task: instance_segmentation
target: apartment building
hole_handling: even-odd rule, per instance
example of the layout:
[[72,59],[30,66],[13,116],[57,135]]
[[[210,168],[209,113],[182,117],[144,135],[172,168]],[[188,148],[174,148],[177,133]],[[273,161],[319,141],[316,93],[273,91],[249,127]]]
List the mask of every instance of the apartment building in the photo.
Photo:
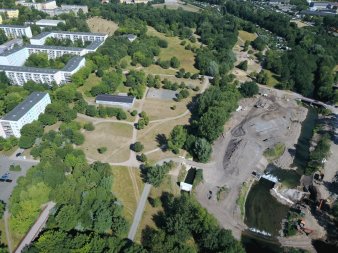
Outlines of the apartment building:
[[11,111],[2,118],[0,120],[0,134],[3,138],[7,138],[11,136],[14,136],[18,138],[22,135],[20,132],[23,126],[27,124],[31,123],[35,120],[37,120],[40,114],[44,113],[47,106],[51,101],[49,94],[44,92],[33,92],[22,102]]
[[22,46],[23,44],[23,40],[19,38],[17,38],[12,40],[11,40],[4,43],[5,44],[0,45],[0,54],[1,54],[6,51],[9,50],[13,49],[13,48]]
[[38,26],[42,29],[46,28],[47,27],[57,27],[58,25],[59,24],[63,24],[61,23],[65,24],[66,23],[65,20],[60,20],[46,19],[42,19],[34,22],[25,22],[25,25],[30,25],[34,24]]
[[9,25],[0,25],[0,29],[4,31],[7,37],[18,38],[26,37],[31,38],[32,38],[32,32],[30,27],[28,26]]
[[108,36],[107,34],[101,33],[94,33],[76,32],[58,31],[54,31],[52,32],[43,32],[36,36],[30,39],[30,43],[33,45],[44,45],[47,38],[68,39],[72,41],[80,40],[85,41],[90,41],[92,42],[97,41],[101,42],[105,41]]
[[2,13],[6,14],[6,16],[10,19],[14,18],[18,18],[19,14],[19,10],[17,9],[0,9],[0,13],[2,14]]
[[33,8],[40,11],[45,10],[50,10],[58,8],[58,7],[55,0],[46,1],[44,2],[38,3],[34,1],[30,2],[26,2],[25,0],[20,0],[15,2],[16,5],[21,5],[27,7]]
[[50,85],[55,84],[60,86],[70,81],[72,75],[85,66],[85,57],[76,56],[71,58],[68,62],[63,69],[38,68],[31,67],[19,66],[0,65],[0,71],[4,72],[13,85],[23,86],[27,81],[31,80],[37,83],[42,83]]

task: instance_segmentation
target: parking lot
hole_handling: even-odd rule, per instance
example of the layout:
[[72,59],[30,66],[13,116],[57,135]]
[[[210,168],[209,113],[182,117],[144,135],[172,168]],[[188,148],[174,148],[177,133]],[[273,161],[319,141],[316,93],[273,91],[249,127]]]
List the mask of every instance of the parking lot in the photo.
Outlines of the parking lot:
[[[26,175],[28,169],[37,164],[39,162],[37,161],[31,160],[27,160],[22,157],[17,157],[13,156],[9,157],[5,156],[0,156],[0,178],[6,174],[8,175],[7,179],[8,182],[4,181],[0,181],[0,200],[2,200],[6,202],[7,203],[10,196],[16,184],[17,180],[20,176],[22,176]],[[9,171],[10,165],[14,164],[12,165],[18,165],[21,167],[21,171]]]

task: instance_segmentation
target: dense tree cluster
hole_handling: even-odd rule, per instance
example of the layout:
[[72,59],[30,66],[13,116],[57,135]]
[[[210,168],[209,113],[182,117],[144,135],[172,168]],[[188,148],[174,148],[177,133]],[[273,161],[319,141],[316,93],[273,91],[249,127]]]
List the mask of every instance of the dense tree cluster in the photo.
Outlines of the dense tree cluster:
[[235,58],[231,50],[237,40],[237,31],[234,19],[230,17],[225,17],[206,12],[202,14],[187,12],[180,10],[155,9],[146,5],[133,6],[127,5],[110,5],[101,8],[101,15],[105,18],[113,20],[122,23],[129,19],[127,16],[132,16],[143,21],[148,25],[152,26],[157,30],[172,36],[179,36],[182,38],[191,38],[192,34],[192,28],[197,28],[196,32],[200,37],[201,42],[209,46],[196,50],[196,67],[200,70],[202,74],[212,75],[212,76],[225,73],[232,68]]
[[325,159],[329,156],[330,150],[330,139],[329,135],[323,135],[312,152],[310,154],[309,161],[307,166],[305,170],[305,174],[310,175],[315,172],[323,168],[324,164],[323,160]]
[[161,197],[164,209],[163,213],[158,214],[157,218],[159,226],[159,230],[150,228],[143,231],[142,243],[146,249],[153,253],[170,252],[224,252],[243,253],[245,252],[240,243],[234,239],[230,231],[219,228],[217,221],[203,208],[193,199],[184,194],[182,196],[174,198],[173,196],[167,194]]

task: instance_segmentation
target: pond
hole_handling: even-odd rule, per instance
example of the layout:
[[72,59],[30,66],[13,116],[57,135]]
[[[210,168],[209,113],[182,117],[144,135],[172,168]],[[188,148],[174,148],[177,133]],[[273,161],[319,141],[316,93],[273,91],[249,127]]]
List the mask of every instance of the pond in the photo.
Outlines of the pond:
[[281,229],[281,223],[282,219],[286,217],[289,207],[282,204],[277,201],[275,197],[270,194],[270,189],[273,189],[274,183],[265,179],[261,178],[259,182],[255,183],[252,187],[248,195],[245,206],[245,215],[246,213],[245,222],[249,228],[253,228],[257,229],[261,231],[265,231],[273,236],[278,236]]

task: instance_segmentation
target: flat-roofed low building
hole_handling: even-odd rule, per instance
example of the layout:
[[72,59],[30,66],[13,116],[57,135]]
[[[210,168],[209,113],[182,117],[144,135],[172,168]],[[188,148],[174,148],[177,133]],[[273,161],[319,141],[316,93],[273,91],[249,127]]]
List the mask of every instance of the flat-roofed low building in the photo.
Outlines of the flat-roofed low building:
[[135,99],[135,97],[131,96],[110,95],[108,94],[101,94],[96,97],[96,103],[98,104],[105,105],[116,106],[126,108],[130,108],[133,106]]
[[65,20],[42,19],[41,20],[30,22],[25,22],[26,25],[31,25],[33,24],[38,26],[42,29],[48,27],[56,27],[60,24],[65,24]]
[[1,130],[0,133],[4,139],[13,136],[19,138],[21,135],[20,131],[24,125],[31,123],[35,120],[37,120],[40,114],[44,113],[47,106],[51,101],[49,94],[45,92],[33,92],[22,102],[18,105],[11,111],[2,118],[0,120],[0,126]]
[[30,27],[28,26],[10,25],[0,25],[0,29],[4,31],[7,37],[18,38],[26,37],[31,38],[32,38],[32,32]]

